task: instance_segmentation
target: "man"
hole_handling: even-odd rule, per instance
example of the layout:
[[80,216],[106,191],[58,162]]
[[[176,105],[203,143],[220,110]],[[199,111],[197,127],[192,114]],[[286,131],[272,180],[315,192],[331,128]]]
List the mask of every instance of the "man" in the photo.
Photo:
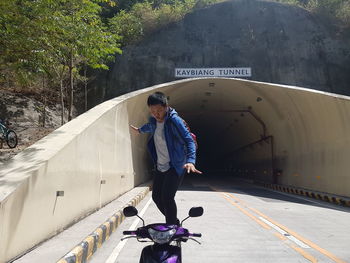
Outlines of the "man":
[[196,148],[195,143],[190,133],[184,123],[175,110],[169,107],[166,96],[160,92],[155,92],[149,96],[147,102],[151,115],[149,122],[138,128],[130,124],[130,128],[139,134],[146,133],[152,133],[148,145],[148,149],[156,166],[156,172],[153,183],[152,198],[158,208],[165,217],[167,224],[179,224],[177,217],[177,208],[175,200],[175,194],[186,172],[203,173],[195,168],[196,154]]

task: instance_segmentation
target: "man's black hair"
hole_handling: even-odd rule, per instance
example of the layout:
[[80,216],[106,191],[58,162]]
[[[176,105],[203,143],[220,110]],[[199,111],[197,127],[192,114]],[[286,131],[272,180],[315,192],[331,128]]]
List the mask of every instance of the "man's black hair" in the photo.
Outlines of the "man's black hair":
[[167,97],[161,92],[156,92],[148,96],[147,105],[149,106],[154,105],[158,105],[167,106],[168,104]]

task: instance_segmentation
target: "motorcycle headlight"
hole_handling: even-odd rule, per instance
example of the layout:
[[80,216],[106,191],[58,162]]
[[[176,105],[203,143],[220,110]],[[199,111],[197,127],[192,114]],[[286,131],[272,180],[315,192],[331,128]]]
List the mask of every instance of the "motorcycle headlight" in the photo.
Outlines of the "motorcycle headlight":
[[165,231],[160,231],[150,228],[148,230],[149,234],[153,241],[154,241],[159,244],[163,244],[168,243],[176,232],[176,229],[172,229]]

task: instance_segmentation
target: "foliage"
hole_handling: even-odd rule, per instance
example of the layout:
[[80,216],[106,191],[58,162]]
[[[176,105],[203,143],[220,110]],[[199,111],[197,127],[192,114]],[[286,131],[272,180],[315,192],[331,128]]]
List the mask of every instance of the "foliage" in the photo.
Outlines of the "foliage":
[[336,19],[341,21],[345,26],[350,27],[350,0],[276,0],[276,1],[300,6],[310,11],[327,17],[331,19]]
[[350,1],[343,1],[338,9],[337,9],[336,13],[336,17],[337,17],[342,21],[348,26],[350,26]]
[[[78,79],[76,74],[84,64],[94,68],[108,69],[107,63],[114,60],[116,53],[120,53],[119,44],[119,36],[111,33],[103,22],[100,15],[101,9],[100,3],[110,2],[106,0],[39,0],[35,1],[25,0],[0,0],[0,76],[1,80],[0,85],[5,82],[15,86],[36,86],[39,91],[42,86],[38,84],[42,78],[48,78],[46,89],[57,88],[58,83],[66,82],[67,77],[71,79],[71,84],[69,88],[73,91],[73,79]],[[72,94],[69,99],[73,101]]]
[[[107,63],[113,61],[116,53],[121,53],[120,45],[126,45],[137,41],[151,33],[169,24],[180,20],[189,12],[196,8],[204,7],[220,0],[69,0],[59,0],[55,1],[49,0],[0,0],[0,84],[3,88],[5,82],[9,86],[21,87],[27,89],[41,87],[41,80],[44,75],[51,80],[47,84],[50,89],[57,88],[63,81],[66,85],[69,81],[70,75],[67,71],[72,67],[71,72],[80,72],[85,65],[94,68],[108,69]],[[80,80],[79,76],[75,74],[73,79]]]
[[[87,66],[91,68],[108,69],[108,64],[114,60],[117,53],[121,53],[120,47],[136,42],[156,31],[182,19],[187,14],[195,9],[205,7],[225,0],[55,0],[0,0],[0,87],[6,86],[28,91],[33,90],[41,94],[45,88],[47,94],[56,94],[57,100],[64,101],[73,101],[73,92],[79,82],[88,83],[87,78],[84,74]],[[314,12],[333,18],[340,19],[346,26],[350,26],[350,0],[274,0],[276,1],[300,6]]]
[[180,20],[188,13],[197,8],[201,8],[214,3],[219,2],[219,0],[155,0],[151,1],[141,1],[133,5],[128,11],[122,10],[108,21],[112,32],[115,34],[122,36],[122,43],[124,46],[138,41],[144,37],[170,24]]
[[[173,22],[179,21],[183,16],[194,8],[203,7],[219,0],[82,0],[59,0],[55,1],[49,0],[0,0],[0,84],[3,88],[6,82],[8,86],[20,87],[24,89],[36,88],[40,93],[42,76],[50,79],[47,83],[49,89],[57,88],[63,82],[67,84],[72,72],[79,72],[86,65],[93,68],[108,69],[107,63],[113,61],[116,53],[121,53],[120,44],[126,45],[139,40],[143,37]],[[79,76],[75,73],[74,79],[79,80]],[[71,66],[71,74],[67,72]],[[105,16],[112,17],[109,21]]]

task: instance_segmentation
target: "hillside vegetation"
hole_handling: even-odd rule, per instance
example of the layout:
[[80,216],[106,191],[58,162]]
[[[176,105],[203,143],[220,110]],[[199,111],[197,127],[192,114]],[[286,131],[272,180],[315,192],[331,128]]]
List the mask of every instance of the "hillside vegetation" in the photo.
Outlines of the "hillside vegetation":
[[[90,69],[108,70],[108,63],[113,63],[116,54],[121,53],[121,48],[170,23],[178,20],[193,9],[205,6],[218,1],[214,0],[169,0],[163,1],[155,0],[151,1],[133,0],[124,1],[98,0],[60,0],[56,1],[44,0],[35,1],[25,0],[1,0],[0,8],[0,89],[35,95],[46,105],[47,101],[60,103],[62,111],[61,122],[64,123],[64,109],[68,108],[68,120],[72,119],[73,106],[76,101],[85,100],[85,110],[87,110],[88,82],[95,77],[88,74]],[[75,93],[81,97],[76,98]]]
[[299,6],[308,10],[314,13],[325,16],[333,20],[333,21],[338,20],[343,26],[348,27],[350,26],[350,0],[275,0],[278,2],[286,3]]
[[[107,70],[115,58],[116,54],[120,54],[125,46],[139,41],[148,35],[172,23],[180,20],[188,13],[195,9],[202,8],[223,0],[113,0],[40,0],[36,1],[24,0],[1,0],[0,8],[0,89],[18,92],[26,94],[33,94],[43,102],[42,110],[45,115],[45,106],[48,102],[61,104],[61,124],[65,119],[65,109],[67,109],[68,120],[72,119],[73,105],[78,101],[84,101],[83,108],[87,111],[87,97],[89,93],[89,82],[94,78],[92,69]],[[275,0],[283,3],[297,5],[310,11],[324,15],[346,27],[350,26],[350,5],[349,0]]]

